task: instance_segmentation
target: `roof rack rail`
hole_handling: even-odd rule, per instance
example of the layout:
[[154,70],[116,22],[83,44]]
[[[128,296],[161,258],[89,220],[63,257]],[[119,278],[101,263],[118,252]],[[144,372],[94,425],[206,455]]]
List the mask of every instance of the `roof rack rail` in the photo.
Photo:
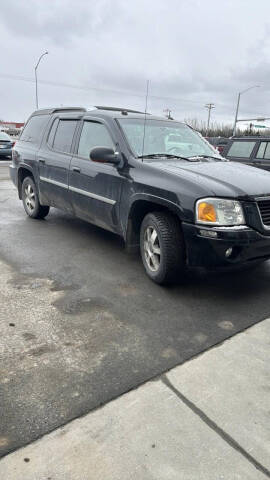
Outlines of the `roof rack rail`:
[[86,108],[82,107],[60,107],[52,109],[52,113],[62,112],[63,110],[63,112],[68,111],[80,111],[85,112],[87,111]]
[[115,107],[103,106],[96,106],[94,107],[100,110],[105,110],[112,111],[123,112],[132,113],[145,114],[145,112],[138,111],[130,109],[124,108]]
[[57,107],[55,108],[39,109],[33,112],[32,115],[42,115],[51,114],[59,112],[68,112],[72,111],[77,112],[85,112],[88,110],[82,107]]

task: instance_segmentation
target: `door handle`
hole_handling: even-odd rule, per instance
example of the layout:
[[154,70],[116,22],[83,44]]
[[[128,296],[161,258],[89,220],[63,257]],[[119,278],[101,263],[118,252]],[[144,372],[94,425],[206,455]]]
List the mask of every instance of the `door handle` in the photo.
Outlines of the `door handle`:
[[72,168],[73,171],[79,173],[81,172],[81,169],[80,168],[75,166],[75,167]]
[[38,162],[39,160],[39,163],[45,164],[45,162],[46,164],[45,159],[39,158]]

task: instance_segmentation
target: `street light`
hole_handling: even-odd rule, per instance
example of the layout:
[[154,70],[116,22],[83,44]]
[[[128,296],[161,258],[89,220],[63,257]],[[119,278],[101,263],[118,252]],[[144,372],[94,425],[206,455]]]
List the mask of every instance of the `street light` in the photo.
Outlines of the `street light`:
[[241,95],[246,92],[254,88],[258,88],[260,87],[259,85],[255,85],[248,88],[241,92],[239,92],[238,97],[236,110],[235,117],[233,132],[233,135],[235,135],[236,131],[236,127],[238,115],[240,100]]
[[37,69],[41,60],[44,56],[48,54],[48,51],[45,52],[40,56],[38,61],[35,67],[35,78],[36,94],[36,107],[38,110],[38,93],[37,76]]

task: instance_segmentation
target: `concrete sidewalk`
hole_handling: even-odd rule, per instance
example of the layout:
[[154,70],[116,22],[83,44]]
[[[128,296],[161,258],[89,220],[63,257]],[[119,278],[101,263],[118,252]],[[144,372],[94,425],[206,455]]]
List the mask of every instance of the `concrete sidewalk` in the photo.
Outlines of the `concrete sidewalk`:
[[270,438],[269,421],[270,319],[262,322],[181,366],[175,368],[167,374],[124,395],[101,408],[58,429],[34,443],[3,458],[0,463],[0,478],[4,480],[193,480],[237,480],[253,480],[270,478]]

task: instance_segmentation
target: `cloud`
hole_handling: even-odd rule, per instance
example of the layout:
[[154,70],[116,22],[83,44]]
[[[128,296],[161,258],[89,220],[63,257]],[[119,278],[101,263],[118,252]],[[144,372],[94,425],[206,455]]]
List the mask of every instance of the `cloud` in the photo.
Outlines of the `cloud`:
[[116,14],[117,8],[112,9],[113,3],[111,0],[99,0],[99,2],[91,2],[91,6],[88,0],[82,0],[78,1],[70,0],[63,1],[59,0],[48,0],[44,1],[30,0],[23,2],[19,0],[11,0],[1,6],[1,18],[4,25],[10,32],[18,37],[45,39],[49,40],[53,44],[68,45],[74,38],[78,39],[91,34],[95,35],[105,27],[114,10]]
[[[212,118],[221,121],[232,121],[238,92],[258,83],[262,87],[246,93],[241,100],[241,110],[244,115],[266,114],[267,105],[265,100],[269,94],[269,57],[270,7],[269,0],[260,0],[260,8],[251,0],[167,0],[137,0],[131,3],[124,0],[80,0],[74,1],[66,0],[29,1],[11,0],[1,5],[0,29],[2,41],[0,83],[2,118],[18,120],[28,115],[34,107],[34,86],[31,82],[36,62],[42,52],[49,49],[49,54],[41,63],[38,70],[40,102],[41,106],[77,104],[92,105],[102,103],[143,109],[146,81],[150,80],[149,108],[155,113],[161,113],[168,106],[178,118],[195,116],[199,118],[206,118],[205,103],[214,102],[216,106]],[[3,77],[9,75],[30,78],[28,81]]]

